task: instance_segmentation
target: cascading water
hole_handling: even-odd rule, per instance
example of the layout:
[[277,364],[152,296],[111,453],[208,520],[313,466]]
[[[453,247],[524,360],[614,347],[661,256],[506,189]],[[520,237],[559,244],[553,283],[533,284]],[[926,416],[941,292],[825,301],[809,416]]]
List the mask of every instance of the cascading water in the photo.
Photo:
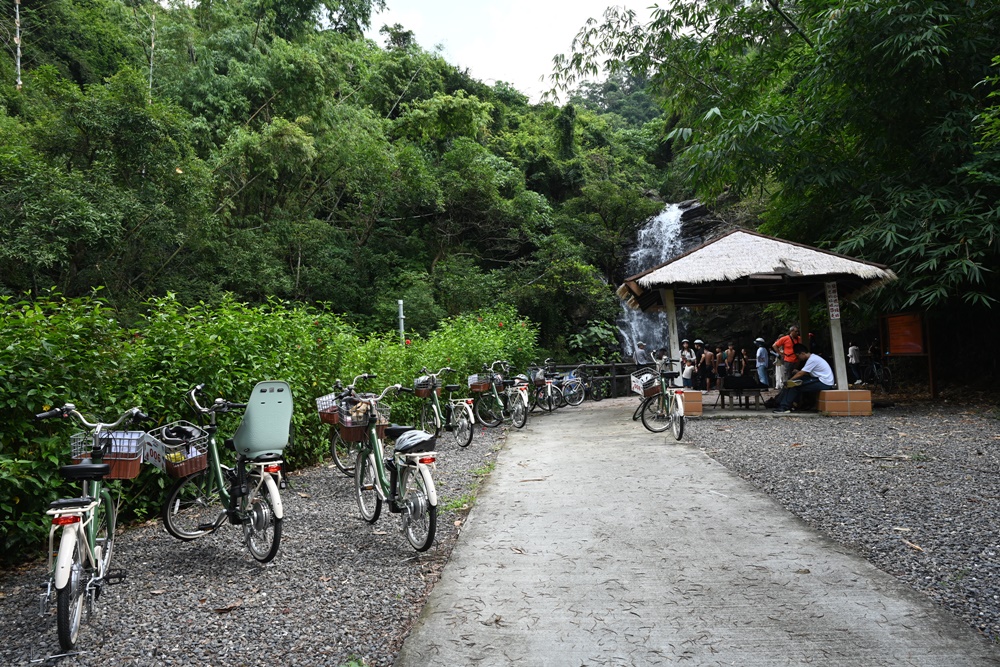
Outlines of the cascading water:
[[[677,204],[669,204],[658,214],[650,219],[638,233],[636,246],[630,256],[626,266],[627,275],[634,275],[663,263],[682,253],[681,229],[682,225],[681,217],[684,210]],[[618,319],[619,328],[623,341],[623,352],[626,357],[633,356],[638,341],[645,342],[649,352],[667,346],[667,323],[666,314],[662,312],[645,313],[630,308],[622,301],[622,312]]]

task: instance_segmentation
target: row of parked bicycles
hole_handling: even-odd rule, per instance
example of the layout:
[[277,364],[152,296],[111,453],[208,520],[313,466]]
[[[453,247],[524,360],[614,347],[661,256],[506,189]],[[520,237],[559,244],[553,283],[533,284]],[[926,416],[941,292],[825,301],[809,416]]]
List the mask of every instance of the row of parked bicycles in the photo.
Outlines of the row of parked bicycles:
[[[160,512],[165,530],[176,539],[190,541],[214,533],[227,524],[240,528],[251,557],[264,564],[275,558],[281,541],[284,510],[280,491],[287,486],[282,450],[290,443],[293,400],[289,384],[279,381],[258,382],[245,404],[218,398],[205,405],[204,385],[196,386],[185,395],[199,423],[178,421],[147,431],[139,429],[149,418],[136,406],[109,422],[88,419],[71,402],[35,416],[40,420],[66,419],[82,428],[70,437],[72,464],[60,466],[61,477],[79,485],[79,496],[53,501],[46,513],[52,518],[48,541],[48,578],[40,605],[43,616],[55,603],[59,644],[65,652],[76,649],[84,615],[100,597],[104,587],[124,581],[125,572],[111,568],[119,508],[106,481],[137,478],[142,462],[156,466],[173,479]],[[336,468],[353,478],[360,516],[369,523],[377,522],[384,508],[400,516],[400,527],[411,547],[423,552],[432,545],[436,531],[438,499],[432,474],[436,461],[437,437],[447,432],[460,448],[471,444],[476,424],[492,428],[505,422],[522,429],[531,410],[551,411],[566,405],[579,405],[588,395],[596,401],[604,397],[604,387],[591,381],[583,365],[564,375],[556,372],[549,361],[522,374],[512,374],[512,365],[499,359],[468,379],[468,397],[459,396],[461,386],[444,383],[444,377],[456,372],[447,366],[434,373],[424,369],[411,387],[393,384],[376,393],[361,391],[361,384],[377,377],[369,372],[358,376],[346,387],[338,382],[333,393],[316,399],[321,420],[331,425],[331,451]],[[392,425],[387,397],[410,392],[423,400],[416,426]],[[241,411],[239,426],[229,438],[220,438],[218,416]]]
[[[114,552],[118,507],[105,481],[137,478],[142,462],[157,466],[174,479],[160,512],[167,533],[186,542],[211,534],[228,524],[240,527],[251,557],[266,564],[278,553],[284,515],[280,490],[286,487],[282,454],[290,439],[293,402],[289,385],[280,381],[258,382],[246,404],[218,398],[203,406],[203,384],[192,389],[186,396],[201,425],[181,420],[149,431],[122,429],[143,424],[148,418],[137,406],[129,409],[112,422],[90,421],[71,402],[35,416],[38,420],[69,419],[84,429],[69,437],[73,463],[59,467],[62,478],[80,484],[80,496],[53,501],[46,513],[52,517],[48,540],[48,579],[39,607],[44,616],[55,602],[59,644],[64,651],[72,651],[78,643],[85,608],[89,612],[105,586],[123,582],[126,573],[110,568]],[[224,465],[220,456],[217,415],[239,410],[244,411],[238,428],[222,445],[236,454],[233,466]]]

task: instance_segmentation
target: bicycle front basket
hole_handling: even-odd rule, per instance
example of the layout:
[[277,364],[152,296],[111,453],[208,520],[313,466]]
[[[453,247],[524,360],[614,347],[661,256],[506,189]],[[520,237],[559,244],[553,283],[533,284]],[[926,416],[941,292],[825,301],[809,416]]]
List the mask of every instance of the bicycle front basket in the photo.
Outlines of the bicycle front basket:
[[441,393],[441,389],[439,386],[435,387],[435,383],[433,379],[428,376],[422,376],[414,379],[414,395],[420,398],[428,398],[431,396],[431,392],[435,390],[439,397]]
[[338,393],[332,393],[315,399],[321,422],[333,425],[339,424],[339,410],[336,400]]
[[639,395],[646,397],[660,393],[659,373],[653,369],[647,368],[643,368],[631,374],[631,391]]
[[484,393],[490,391],[491,378],[491,374],[476,374],[468,376],[468,384],[470,392],[475,393]]
[[194,424],[181,420],[160,427],[149,432],[146,443],[144,460],[163,470],[172,478],[182,478],[207,468],[207,447],[209,438],[207,432]]
[[[106,446],[103,461],[112,468],[106,478],[111,479],[132,479],[138,476],[146,433],[141,431],[109,431],[100,433],[100,441],[102,447]],[[77,432],[71,436],[71,446],[73,462],[78,462],[90,457],[93,449],[93,435],[88,432]]]

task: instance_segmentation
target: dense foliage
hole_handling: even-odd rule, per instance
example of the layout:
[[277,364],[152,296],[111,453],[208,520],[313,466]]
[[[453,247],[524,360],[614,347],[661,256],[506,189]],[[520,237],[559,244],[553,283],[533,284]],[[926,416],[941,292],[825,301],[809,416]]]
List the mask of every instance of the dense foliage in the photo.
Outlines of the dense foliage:
[[680,0],[655,11],[651,22],[643,25],[629,12],[609,9],[603,22],[592,22],[579,33],[573,55],[559,59],[556,81],[571,86],[580,74],[604,68],[649,79],[676,123],[670,130],[687,180],[705,200],[762,197],[763,231],[889,264],[902,279],[880,295],[886,308],[916,307],[947,315],[990,310],[999,291],[1000,157],[997,140],[996,57],[1000,50],[1000,4],[970,0],[942,2],[847,0],[754,1]]
[[[271,302],[252,308],[225,297],[218,306],[184,306],[172,295],[151,300],[133,328],[119,327],[103,300],[87,297],[70,299],[48,294],[30,302],[14,302],[4,297],[0,317],[0,334],[6,345],[0,349],[0,508],[0,562],[38,550],[48,527],[43,510],[56,497],[71,497],[74,489],[58,475],[58,466],[69,462],[68,436],[78,429],[75,424],[33,421],[34,414],[70,401],[91,418],[109,421],[136,404],[160,424],[180,419],[196,420],[184,399],[188,389],[203,382],[210,395],[244,401],[257,380],[282,379],[291,385],[295,402],[293,444],[284,454],[293,468],[321,461],[328,450],[328,429],[317,418],[314,399],[331,391],[337,378],[347,382],[366,371],[379,375],[361,388],[376,391],[396,382],[409,386],[425,364],[437,369],[448,364],[460,373],[449,380],[464,383],[466,375],[479,371],[482,363],[504,358],[522,368],[536,357],[537,329],[508,306],[445,320],[426,336],[416,336],[404,347],[397,336],[362,335],[340,316],[321,309]],[[149,466],[136,480],[120,482],[124,496],[123,517],[156,515],[168,477]],[[404,393],[390,401],[399,422],[413,419],[417,400]],[[231,434],[237,419],[231,416],[221,429]]]
[[103,285],[105,298],[125,321],[136,315],[143,300],[173,292],[182,303],[219,302],[227,292],[259,304],[272,297],[310,303],[329,302],[367,332],[393,328],[398,298],[405,300],[409,328],[428,332],[440,319],[505,301],[542,323],[543,343],[554,348],[592,319],[607,319],[615,310],[610,284],[620,277],[621,248],[657,204],[646,197],[658,179],[652,160],[661,150],[660,139],[647,125],[660,114],[634,82],[576,98],[575,106],[529,105],[525,97],[502,81],[489,87],[417,45],[402,26],[385,27],[386,48],[360,36],[380,2],[252,2],[180,3],[59,0],[42,5],[22,4],[24,86],[15,90],[12,59],[0,58],[0,294],[38,293],[52,286],[73,297]]

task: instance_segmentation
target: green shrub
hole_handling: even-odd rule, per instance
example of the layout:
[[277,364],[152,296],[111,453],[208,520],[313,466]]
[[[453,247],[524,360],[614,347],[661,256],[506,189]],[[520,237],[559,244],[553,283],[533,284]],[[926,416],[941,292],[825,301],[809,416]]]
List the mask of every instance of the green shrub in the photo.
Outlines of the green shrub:
[[[537,328],[508,306],[446,320],[425,337],[415,336],[404,347],[396,334],[361,336],[337,314],[319,308],[275,301],[252,308],[227,297],[216,305],[184,306],[173,295],[151,300],[134,329],[122,328],[100,298],[67,299],[53,293],[32,303],[0,299],[0,333],[7,346],[0,350],[0,525],[3,538],[0,562],[21,558],[42,548],[48,524],[43,513],[51,499],[76,492],[58,476],[58,466],[69,462],[68,437],[77,428],[69,423],[35,422],[32,414],[71,401],[84,413],[108,421],[135,404],[144,409],[158,425],[179,419],[197,420],[186,403],[187,391],[202,383],[208,396],[246,401],[255,382],[277,378],[289,382],[295,401],[292,444],[284,453],[291,468],[315,464],[327,455],[329,430],[317,417],[314,399],[332,391],[337,378],[346,383],[365,371],[379,375],[358,388],[374,392],[396,382],[409,387],[425,365],[434,372],[447,364],[459,372],[445,380],[465,385],[465,376],[479,371],[482,365],[503,358],[522,368],[536,355]],[[156,516],[169,479],[146,465],[136,480],[112,483],[122,491],[122,520]],[[414,419],[420,401],[407,394],[391,398],[394,422],[406,422]],[[232,434],[240,417],[232,414],[220,423],[220,434]]]

